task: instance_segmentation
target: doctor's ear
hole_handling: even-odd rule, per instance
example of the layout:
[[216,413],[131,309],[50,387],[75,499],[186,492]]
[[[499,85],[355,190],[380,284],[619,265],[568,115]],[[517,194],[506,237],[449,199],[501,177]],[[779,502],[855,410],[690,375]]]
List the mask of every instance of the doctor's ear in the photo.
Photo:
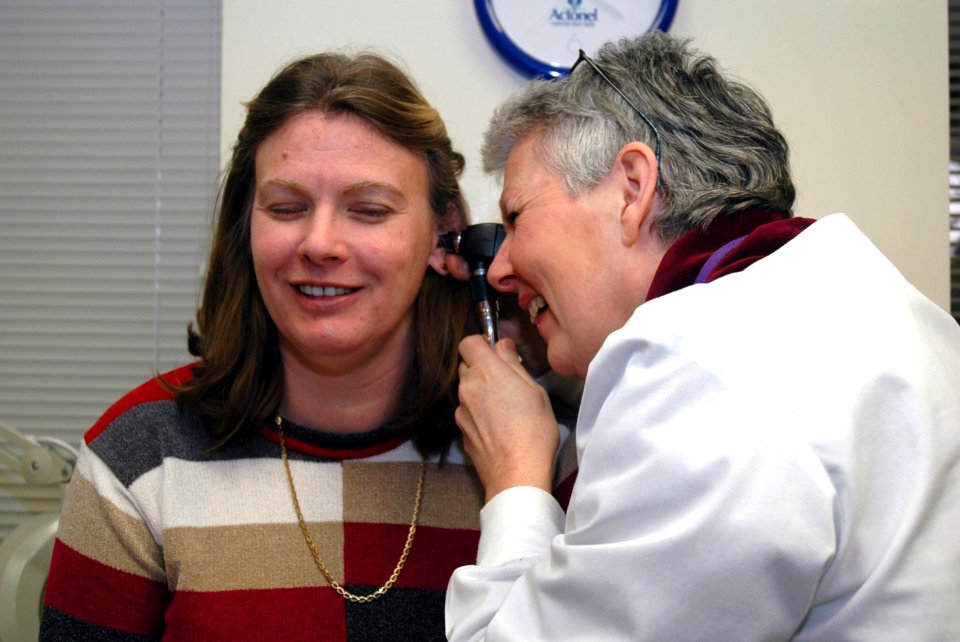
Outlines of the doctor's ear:
[[625,244],[629,246],[635,243],[654,203],[658,185],[659,168],[654,150],[645,143],[634,141],[624,146],[617,155],[615,166],[623,174],[623,186],[624,208],[621,214],[622,237]]

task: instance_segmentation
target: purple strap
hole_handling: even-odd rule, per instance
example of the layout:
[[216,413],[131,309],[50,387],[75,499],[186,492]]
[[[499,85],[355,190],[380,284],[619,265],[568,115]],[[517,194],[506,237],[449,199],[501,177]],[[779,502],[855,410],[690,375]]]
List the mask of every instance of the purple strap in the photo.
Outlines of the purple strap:
[[739,245],[747,235],[743,235],[728,242],[714,252],[707,260],[702,267],[695,280],[695,283],[705,283],[709,275],[712,271],[726,255]]

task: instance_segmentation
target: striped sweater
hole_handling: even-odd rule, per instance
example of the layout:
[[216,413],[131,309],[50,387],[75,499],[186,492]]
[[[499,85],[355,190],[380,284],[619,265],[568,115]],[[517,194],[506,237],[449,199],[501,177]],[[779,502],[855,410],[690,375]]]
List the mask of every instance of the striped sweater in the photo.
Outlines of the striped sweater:
[[[443,640],[443,610],[446,585],[454,568],[475,562],[482,488],[457,449],[441,465],[433,458],[427,468],[420,519],[410,556],[392,591],[372,604],[349,604],[331,589],[316,567],[297,522],[274,426],[263,426],[257,435],[208,454],[203,452],[210,438],[196,417],[178,409],[169,391],[152,380],[124,397],[87,433],[64,507],[44,601],[41,640]],[[303,515],[319,552],[332,575],[353,593],[369,594],[388,580],[401,554],[412,515],[421,458],[410,441],[384,429],[358,435],[320,433],[284,421],[284,437]],[[188,372],[182,369],[164,376],[176,379]]]

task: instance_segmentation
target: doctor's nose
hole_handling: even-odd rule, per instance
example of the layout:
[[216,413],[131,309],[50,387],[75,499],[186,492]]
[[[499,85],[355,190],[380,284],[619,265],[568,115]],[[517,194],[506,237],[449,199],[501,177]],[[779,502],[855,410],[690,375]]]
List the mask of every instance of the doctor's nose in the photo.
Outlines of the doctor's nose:
[[510,258],[510,253],[512,241],[509,235],[503,241],[488,270],[488,283],[500,292],[516,292],[516,278]]

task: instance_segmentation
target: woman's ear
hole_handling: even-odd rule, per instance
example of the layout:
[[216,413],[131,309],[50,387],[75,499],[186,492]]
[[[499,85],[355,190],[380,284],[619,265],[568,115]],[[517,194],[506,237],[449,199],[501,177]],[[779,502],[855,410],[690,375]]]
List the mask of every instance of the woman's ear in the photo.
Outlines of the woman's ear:
[[621,222],[622,238],[625,245],[632,246],[638,239],[651,210],[656,193],[659,168],[654,151],[647,144],[637,141],[633,141],[624,146],[617,155],[615,166],[621,170],[623,177],[624,208],[621,214]]
[[446,276],[448,272],[446,261],[447,257],[447,250],[436,246],[431,253],[428,262],[429,266],[436,272],[441,275]]
[[448,274],[446,262],[447,261],[448,251],[440,245],[440,236],[444,233],[441,228],[434,233],[434,241],[435,245],[432,249],[428,258],[428,264],[437,273],[444,276]]
[[457,207],[454,203],[449,203],[442,222],[437,228],[435,235],[436,239],[436,243],[429,257],[428,262],[431,267],[439,274],[444,276],[449,274],[448,265],[451,258],[459,258],[457,257],[449,257],[448,252],[445,248],[441,247],[440,240],[440,236],[448,232],[455,231],[459,231],[462,227],[463,216]]

